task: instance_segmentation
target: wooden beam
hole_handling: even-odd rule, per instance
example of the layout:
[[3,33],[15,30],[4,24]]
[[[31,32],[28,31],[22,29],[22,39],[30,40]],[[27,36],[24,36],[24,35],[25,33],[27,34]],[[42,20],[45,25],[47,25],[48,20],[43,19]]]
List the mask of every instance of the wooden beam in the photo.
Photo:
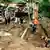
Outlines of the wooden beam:
[[26,34],[26,33],[28,29],[29,28],[26,28],[23,33],[21,37],[22,40]]

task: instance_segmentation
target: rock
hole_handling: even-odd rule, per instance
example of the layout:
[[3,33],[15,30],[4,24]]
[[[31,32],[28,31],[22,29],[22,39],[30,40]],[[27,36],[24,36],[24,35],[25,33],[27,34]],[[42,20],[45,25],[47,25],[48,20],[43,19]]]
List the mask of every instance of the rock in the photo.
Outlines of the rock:
[[0,36],[10,36],[11,34],[7,32],[1,31],[0,32]]

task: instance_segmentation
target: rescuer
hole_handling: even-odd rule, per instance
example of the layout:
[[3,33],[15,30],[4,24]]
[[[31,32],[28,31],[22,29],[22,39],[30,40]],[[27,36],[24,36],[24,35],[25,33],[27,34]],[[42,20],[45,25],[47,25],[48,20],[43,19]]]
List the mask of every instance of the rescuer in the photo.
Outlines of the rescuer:
[[36,18],[32,20],[32,25],[33,23],[32,27],[34,33],[35,32],[38,24],[39,24],[39,22],[37,18]]

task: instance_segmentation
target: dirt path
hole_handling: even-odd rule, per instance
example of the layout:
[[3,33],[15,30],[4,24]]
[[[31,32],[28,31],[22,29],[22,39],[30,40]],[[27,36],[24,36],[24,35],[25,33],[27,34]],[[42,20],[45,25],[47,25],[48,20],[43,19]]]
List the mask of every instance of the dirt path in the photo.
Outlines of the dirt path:
[[[21,39],[19,35],[23,30],[23,28],[22,27],[18,25],[17,27],[17,25],[15,26],[8,32],[12,34],[12,37],[10,37],[14,40],[9,40],[11,41],[8,40],[9,41],[9,45],[5,40],[5,42],[1,44],[0,42],[0,47],[1,45],[3,49],[1,50],[38,50],[36,49],[41,50],[49,50],[49,48],[42,48],[44,49],[38,47],[42,44],[40,43],[43,43],[40,38],[43,34],[44,33],[42,29],[41,31],[41,27],[38,26],[38,28],[36,34],[32,34],[31,30],[29,29],[28,29],[26,38],[23,38],[26,40]],[[2,37],[7,40],[8,39],[7,37]],[[10,25],[7,29],[11,27],[13,25]],[[4,48],[4,46],[5,46],[5,47]],[[37,47],[39,48],[36,48]]]
[[45,36],[44,30],[42,29],[40,25],[39,24],[35,33],[31,32],[31,30],[29,28],[27,34],[25,39],[26,39],[27,42],[32,44],[36,47],[40,47],[43,43],[44,45],[44,41],[42,39],[41,41],[41,36]]

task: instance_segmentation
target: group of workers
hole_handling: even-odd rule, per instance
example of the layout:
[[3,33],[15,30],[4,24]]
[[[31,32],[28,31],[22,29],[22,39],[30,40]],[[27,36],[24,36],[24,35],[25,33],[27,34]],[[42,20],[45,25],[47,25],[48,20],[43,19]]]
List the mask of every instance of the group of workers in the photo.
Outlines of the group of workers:
[[[39,25],[38,16],[38,10],[36,6],[34,9],[34,13],[33,11],[34,15],[34,17],[36,18],[32,19],[32,25],[33,23],[32,27],[33,31],[35,31],[37,27],[38,23]],[[9,13],[7,9],[5,12],[5,24],[11,23],[10,22],[10,11]],[[23,19],[21,17],[20,19],[20,23],[23,23]]]

